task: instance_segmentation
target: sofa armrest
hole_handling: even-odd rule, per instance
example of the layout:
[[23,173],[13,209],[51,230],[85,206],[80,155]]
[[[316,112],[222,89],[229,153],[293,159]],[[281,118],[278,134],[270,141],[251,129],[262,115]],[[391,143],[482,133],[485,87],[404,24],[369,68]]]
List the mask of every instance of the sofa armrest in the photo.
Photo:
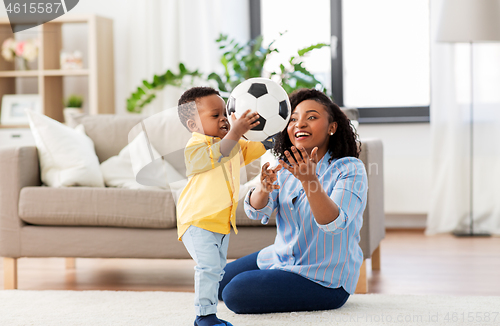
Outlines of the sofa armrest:
[[360,232],[360,246],[363,252],[364,258],[369,258],[385,236],[384,192],[383,163],[383,145],[381,139],[361,139],[361,148],[360,159],[364,162],[368,178],[368,187],[367,204],[363,216],[363,225]]
[[21,252],[20,239],[20,235],[21,227],[25,224],[18,216],[18,207],[20,191],[23,187],[30,186],[39,186],[41,185],[37,150],[35,146],[28,146],[24,147],[12,147],[0,149],[0,256],[9,257],[19,257]]

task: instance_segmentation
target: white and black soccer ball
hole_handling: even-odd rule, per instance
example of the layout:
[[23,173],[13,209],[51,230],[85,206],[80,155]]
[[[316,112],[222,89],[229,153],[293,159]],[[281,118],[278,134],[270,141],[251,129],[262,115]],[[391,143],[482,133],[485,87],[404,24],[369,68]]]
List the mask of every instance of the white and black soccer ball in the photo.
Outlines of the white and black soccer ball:
[[238,119],[247,109],[258,113],[260,124],[248,131],[244,135],[248,140],[255,141],[262,141],[280,132],[287,126],[291,112],[291,107],[288,96],[284,89],[277,83],[269,79],[263,78],[252,78],[243,82],[234,88],[230,95],[226,108],[229,121],[232,122],[230,116],[233,112]]

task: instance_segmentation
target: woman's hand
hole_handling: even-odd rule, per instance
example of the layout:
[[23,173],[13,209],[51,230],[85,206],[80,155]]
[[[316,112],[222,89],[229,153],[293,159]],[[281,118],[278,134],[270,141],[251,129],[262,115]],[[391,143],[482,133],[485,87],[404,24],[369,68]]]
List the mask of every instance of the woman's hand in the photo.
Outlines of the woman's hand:
[[339,211],[338,207],[330,197],[325,192],[316,174],[316,168],[318,161],[317,151],[318,149],[316,146],[311,152],[311,156],[308,155],[304,148],[300,148],[300,152],[293,146],[291,147],[294,157],[287,151],[284,152],[290,164],[286,164],[282,159],[280,163],[301,182],[313,214],[316,221],[320,224],[325,225],[335,220],[339,215]]
[[274,190],[274,189],[278,189],[281,187],[278,185],[273,183],[277,180],[277,171],[279,171],[282,167],[279,163],[275,168],[269,169],[268,168],[270,164],[269,161],[262,166],[261,175],[261,181],[260,188],[259,190],[263,192],[268,194]]
[[269,199],[269,193],[275,189],[279,189],[280,187],[279,185],[273,184],[277,179],[277,171],[281,169],[282,166],[279,163],[274,169],[268,169],[270,163],[268,162],[263,165],[261,173],[261,182],[257,188],[251,193],[249,201],[251,206],[255,209],[260,209],[264,208],[267,204]]
[[289,151],[285,151],[285,155],[290,163],[288,164],[282,160],[279,161],[283,166],[286,169],[296,177],[302,183],[308,182],[312,182],[317,180],[316,172],[316,168],[318,161],[317,150],[318,152],[318,147],[315,147],[311,152],[311,156],[309,156],[304,148],[300,148],[300,153],[295,146],[292,146],[291,149],[293,153],[293,158]]

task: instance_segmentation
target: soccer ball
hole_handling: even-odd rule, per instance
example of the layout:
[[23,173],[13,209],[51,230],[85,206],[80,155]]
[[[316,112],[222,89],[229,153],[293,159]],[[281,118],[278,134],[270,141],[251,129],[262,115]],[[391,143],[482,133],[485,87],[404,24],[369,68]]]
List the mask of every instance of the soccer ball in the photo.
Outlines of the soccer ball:
[[231,93],[227,105],[227,113],[230,123],[232,123],[230,116],[233,112],[238,119],[247,109],[258,113],[260,124],[250,130],[244,134],[245,138],[252,141],[262,141],[280,132],[287,126],[291,112],[291,107],[288,96],[284,89],[278,84],[270,79],[260,78],[252,78],[240,83]]

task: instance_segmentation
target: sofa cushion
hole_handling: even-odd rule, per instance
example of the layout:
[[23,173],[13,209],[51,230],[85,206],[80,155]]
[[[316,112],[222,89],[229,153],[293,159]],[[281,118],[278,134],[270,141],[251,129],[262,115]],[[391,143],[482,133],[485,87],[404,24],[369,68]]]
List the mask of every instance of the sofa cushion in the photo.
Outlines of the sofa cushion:
[[104,187],[103,177],[99,165],[98,159],[95,152],[93,141],[87,136],[82,128],[73,129],[62,124],[61,123],[35,111],[27,110],[30,126],[38,151],[40,163],[41,177],[42,182],[47,185],[53,187],[83,186],[94,187]]
[[109,158],[118,154],[128,143],[128,135],[130,130],[146,116],[138,115],[90,115],[88,116],[82,116],[74,123],[81,123],[85,127],[85,131],[88,137],[92,139],[95,145],[95,151],[100,162],[103,162]]
[[244,198],[239,201],[238,206],[236,212],[236,225],[237,227],[244,226],[262,226],[275,227],[276,225],[276,209],[271,216],[271,217],[266,225],[263,225],[260,220],[253,220],[249,218],[246,214],[244,210]]
[[[137,182],[132,166],[130,150],[130,144],[123,148],[117,156],[113,156],[101,163],[100,167],[102,172],[105,184],[108,187],[112,187],[132,189],[138,189],[161,190],[168,189],[165,167],[168,163],[163,161],[161,165],[156,165],[156,169],[152,171],[155,173],[150,177],[154,178],[157,184],[156,186],[144,185]],[[156,154],[156,150],[153,147],[152,149]],[[175,171],[170,172],[174,173]]]
[[71,188],[25,187],[21,190],[19,202],[19,217],[25,222],[38,225],[81,226],[98,226],[144,228],[160,228],[167,229],[176,227],[175,205],[170,191],[160,190],[141,190],[106,188],[75,187]]

